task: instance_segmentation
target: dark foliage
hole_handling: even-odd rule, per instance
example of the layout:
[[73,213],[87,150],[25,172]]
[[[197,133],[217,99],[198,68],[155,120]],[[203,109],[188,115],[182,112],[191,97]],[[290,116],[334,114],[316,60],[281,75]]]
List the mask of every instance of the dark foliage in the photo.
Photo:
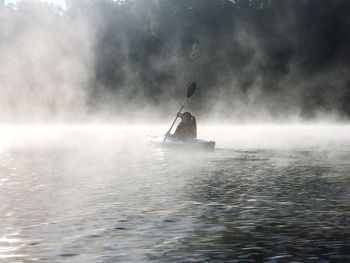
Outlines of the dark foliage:
[[168,0],[70,0],[62,18],[73,16],[78,13],[84,13],[96,31],[95,56],[95,83],[91,83],[95,90],[94,97],[102,89],[108,94],[123,94],[123,98],[136,101],[140,99],[154,105],[160,104],[164,96],[176,98],[183,97],[185,87],[195,80],[200,88],[198,95],[197,111],[206,113],[220,102],[225,109],[233,111],[246,110],[237,106],[234,101],[238,100],[244,105],[253,105],[255,110],[264,107],[266,111],[272,113],[297,110],[303,117],[314,117],[317,111],[335,111],[347,117],[350,113],[348,102],[349,97],[350,35],[350,2],[345,0]]

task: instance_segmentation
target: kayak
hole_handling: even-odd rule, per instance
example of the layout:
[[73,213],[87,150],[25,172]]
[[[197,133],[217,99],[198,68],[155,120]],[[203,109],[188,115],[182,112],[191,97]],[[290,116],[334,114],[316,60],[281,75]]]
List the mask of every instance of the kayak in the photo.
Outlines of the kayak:
[[165,136],[150,136],[149,138],[149,142],[154,145],[158,147],[164,148],[175,149],[191,150],[200,151],[206,151],[211,152],[215,150],[215,142],[213,141],[208,141],[200,139],[189,139],[184,141],[175,139],[176,138],[168,137],[163,143],[164,137]]

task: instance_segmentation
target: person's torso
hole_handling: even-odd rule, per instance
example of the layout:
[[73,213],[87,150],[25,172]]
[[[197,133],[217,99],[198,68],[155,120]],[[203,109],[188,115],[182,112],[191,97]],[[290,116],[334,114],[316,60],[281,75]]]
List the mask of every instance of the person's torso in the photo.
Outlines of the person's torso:
[[186,124],[184,123],[180,123],[176,131],[175,136],[178,139],[183,140],[196,138],[196,126],[191,123]]

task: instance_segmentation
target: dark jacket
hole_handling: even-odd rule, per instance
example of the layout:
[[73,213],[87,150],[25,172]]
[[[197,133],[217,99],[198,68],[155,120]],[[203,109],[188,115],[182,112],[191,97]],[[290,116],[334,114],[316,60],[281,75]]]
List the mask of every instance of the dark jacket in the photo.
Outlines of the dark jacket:
[[177,127],[175,133],[174,132],[174,137],[179,140],[182,140],[193,139],[197,138],[197,133],[196,120],[194,116],[191,116],[191,120],[187,122],[186,123],[182,121]]

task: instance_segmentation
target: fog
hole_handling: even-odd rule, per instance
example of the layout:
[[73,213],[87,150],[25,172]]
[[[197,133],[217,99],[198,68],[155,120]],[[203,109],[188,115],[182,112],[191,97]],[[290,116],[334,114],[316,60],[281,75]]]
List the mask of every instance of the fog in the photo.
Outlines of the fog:
[[51,120],[80,120],[86,112],[86,102],[89,92],[89,82],[91,77],[93,57],[92,49],[93,43],[90,29],[88,29],[88,22],[82,15],[63,19],[59,12],[55,7],[42,3],[35,3],[31,1],[19,2],[17,7],[11,5],[1,10],[1,25],[2,29],[0,51],[2,55],[2,61],[0,68],[1,95],[0,99],[1,109],[0,118],[2,122],[15,122],[24,123],[47,122]]
[[[109,152],[113,152],[117,150],[124,150],[128,152],[138,152],[142,155],[153,151],[154,147],[150,146],[148,141],[147,136],[158,135],[164,134],[169,127],[166,125],[107,125],[103,124],[83,125],[46,125],[4,125],[0,126],[0,152],[6,152],[18,148],[44,148],[48,145],[52,145],[49,147],[76,149],[83,153],[87,153],[91,151],[95,156],[100,151],[100,155],[105,155]],[[349,135],[350,129],[350,125],[339,125],[331,124],[323,125],[319,124],[315,125],[291,125],[244,124],[240,125],[202,125],[198,130],[198,136],[203,139],[210,140],[216,140],[216,148],[220,153],[223,150],[228,151],[241,149],[245,150],[252,149],[268,150],[309,151],[319,151],[330,152],[345,149],[350,146],[350,140]],[[180,155],[184,153],[180,151]]]
[[[350,0],[68,0],[65,8],[47,2],[24,0],[12,3],[0,1],[0,261],[97,262],[231,261],[270,262],[347,262],[349,242],[350,108],[350,33]],[[184,110],[196,115],[199,140],[179,141],[169,138],[170,143],[152,144],[148,136],[160,136],[165,134],[186,96],[188,86],[195,81],[197,88]]]
[[347,122],[350,113],[348,103],[350,91],[349,76],[349,21],[347,17],[350,5],[347,1],[262,1],[158,1],[154,0],[114,1],[89,1],[71,0],[64,10],[58,6],[37,1],[26,1],[0,6],[0,52],[1,56],[0,73],[0,122],[21,124],[40,123],[106,123],[121,124],[156,122],[161,123],[170,122],[184,98],[187,86],[194,81],[198,84],[198,89],[187,109],[194,113],[202,123],[281,123]]

